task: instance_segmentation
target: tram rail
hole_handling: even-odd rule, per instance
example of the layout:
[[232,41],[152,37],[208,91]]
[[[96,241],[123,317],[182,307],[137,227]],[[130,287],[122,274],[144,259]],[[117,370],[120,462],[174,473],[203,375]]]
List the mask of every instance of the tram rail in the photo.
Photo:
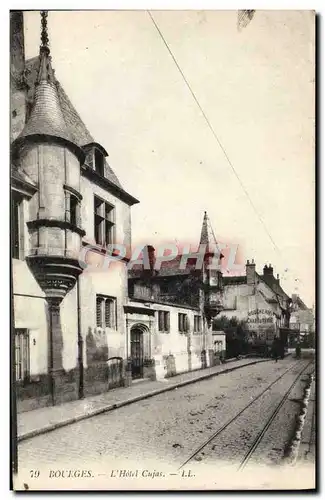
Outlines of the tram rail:
[[[192,453],[182,464],[178,469],[180,470],[193,460],[213,441],[233,423],[276,384],[287,374],[301,363],[297,361],[272,382],[251,401],[232,417],[221,426]],[[274,420],[287,400],[290,393],[302,375],[313,362],[305,363],[303,369],[299,371],[299,373],[268,419],[266,423],[256,437],[249,449],[240,463],[238,470],[243,470],[246,466]]]

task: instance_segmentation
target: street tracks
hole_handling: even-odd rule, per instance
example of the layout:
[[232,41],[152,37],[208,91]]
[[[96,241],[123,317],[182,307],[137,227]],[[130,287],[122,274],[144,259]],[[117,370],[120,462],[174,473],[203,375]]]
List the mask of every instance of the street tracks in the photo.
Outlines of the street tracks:
[[[193,460],[198,458],[199,454],[219,436],[235,422],[253,405],[287,374],[301,363],[297,362],[287,369],[242,409],[220,427],[206,440],[195,450],[179,468],[181,469]],[[280,401],[275,407],[262,429],[260,430],[250,446],[244,457],[240,462],[238,470],[242,470],[244,469],[258,447],[267,431],[285,403],[288,399],[290,393],[303,374],[312,363],[313,362],[307,362],[302,368]]]

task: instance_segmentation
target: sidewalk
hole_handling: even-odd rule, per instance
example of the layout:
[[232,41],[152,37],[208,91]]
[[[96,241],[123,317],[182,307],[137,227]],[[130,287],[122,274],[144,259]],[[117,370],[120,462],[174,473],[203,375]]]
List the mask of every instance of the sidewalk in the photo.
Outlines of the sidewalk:
[[316,418],[315,414],[316,406],[315,381],[314,381],[311,388],[311,393],[304,426],[302,432],[301,440],[300,444],[298,457],[297,461],[301,464],[315,464],[316,453],[315,446],[316,422]]
[[56,429],[79,421],[138,401],[180,387],[202,380],[238,369],[242,367],[268,361],[270,359],[249,358],[237,360],[229,360],[224,364],[201,370],[180,374],[170,378],[157,381],[146,381],[134,383],[129,387],[113,389],[105,393],[80,400],[70,402],[57,406],[46,407],[31,411],[18,414],[18,440],[19,442],[32,437],[49,432]]

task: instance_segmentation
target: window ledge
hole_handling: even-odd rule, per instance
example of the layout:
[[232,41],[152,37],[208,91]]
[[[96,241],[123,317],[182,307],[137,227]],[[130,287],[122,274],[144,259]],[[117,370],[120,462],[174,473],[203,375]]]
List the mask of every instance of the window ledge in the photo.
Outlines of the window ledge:
[[35,229],[41,227],[56,227],[62,229],[68,229],[79,234],[79,235],[83,237],[86,234],[84,230],[68,221],[62,221],[55,219],[38,219],[36,220],[28,221],[27,226],[32,229]]
[[[89,246],[93,252],[103,255],[108,255],[114,257],[119,257],[119,253],[117,252],[109,253],[107,247],[102,246],[94,241],[88,241],[84,239],[82,241],[82,246],[84,247]],[[127,257],[124,257],[120,259],[121,262],[125,262],[127,263],[131,260]],[[114,247],[114,243],[110,244],[112,245],[107,245]]]
[[74,195],[80,202],[83,198],[80,192],[79,192],[70,186],[65,184],[64,183],[63,189],[67,191]]

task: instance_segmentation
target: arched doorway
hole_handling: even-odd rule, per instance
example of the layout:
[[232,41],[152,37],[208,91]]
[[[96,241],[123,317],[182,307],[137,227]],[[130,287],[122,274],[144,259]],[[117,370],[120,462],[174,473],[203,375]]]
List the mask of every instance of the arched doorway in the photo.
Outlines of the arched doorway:
[[143,378],[143,372],[144,350],[143,334],[146,330],[145,326],[140,325],[136,325],[132,327],[130,339],[132,368],[132,378],[134,379]]

